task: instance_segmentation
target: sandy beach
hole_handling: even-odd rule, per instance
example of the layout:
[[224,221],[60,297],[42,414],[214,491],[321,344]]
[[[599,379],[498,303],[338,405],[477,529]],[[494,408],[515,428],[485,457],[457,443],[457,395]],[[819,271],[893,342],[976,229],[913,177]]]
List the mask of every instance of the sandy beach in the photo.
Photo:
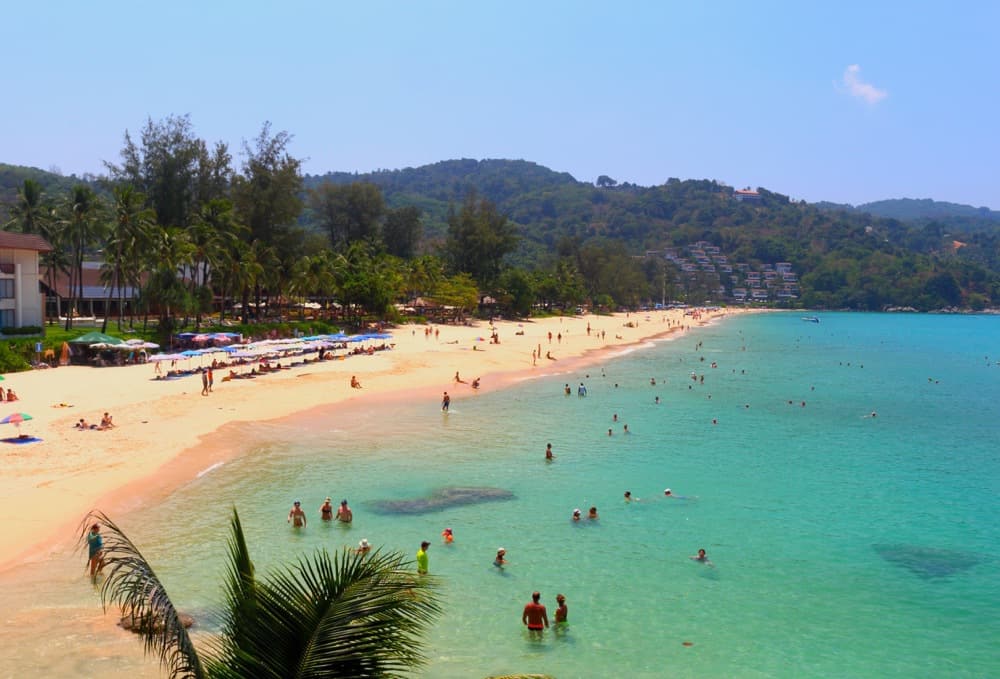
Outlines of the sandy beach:
[[[44,558],[46,551],[64,549],[73,543],[80,520],[91,509],[117,513],[161,497],[200,472],[241,452],[237,436],[231,445],[199,446],[205,436],[234,423],[277,419],[318,406],[353,401],[362,406],[383,407],[397,398],[439,400],[446,390],[458,401],[472,390],[471,381],[479,376],[483,391],[499,388],[516,380],[573,369],[629,345],[673,332],[683,332],[734,311],[675,310],[604,316],[555,317],[523,322],[499,321],[494,325],[500,343],[490,343],[491,326],[483,321],[470,326],[442,325],[404,325],[392,330],[392,350],[302,365],[251,380],[222,381],[225,370],[216,371],[214,391],[203,397],[199,375],[156,381],[153,364],[103,369],[76,366],[8,375],[4,384],[18,393],[20,401],[4,404],[3,415],[20,411],[34,418],[21,424],[20,432],[42,440],[26,444],[2,443],[5,473],[0,481],[0,514],[6,526],[6,538],[0,547],[0,571],[10,570],[26,559]],[[75,429],[74,424],[82,418],[91,423],[99,422],[104,412],[112,413],[116,428],[104,431]],[[362,388],[351,388],[351,377],[356,375]],[[18,432],[9,424],[5,435],[13,438]],[[456,371],[466,383],[455,382]],[[542,357],[531,359],[540,348]]]

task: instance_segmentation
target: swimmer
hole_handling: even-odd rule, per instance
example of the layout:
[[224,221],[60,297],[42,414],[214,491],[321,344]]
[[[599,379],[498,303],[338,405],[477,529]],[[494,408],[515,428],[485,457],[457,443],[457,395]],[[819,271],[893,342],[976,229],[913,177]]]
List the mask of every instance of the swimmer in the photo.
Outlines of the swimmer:
[[653,378],[650,378],[650,384],[651,386],[655,386],[656,385],[656,381],[654,376]]
[[610,427],[608,430],[608,435],[610,438],[613,434],[612,430]]
[[495,559],[493,563],[494,567],[501,568],[508,563],[505,558],[506,550],[502,548],[498,548]]
[[588,516],[588,520],[595,520],[599,519],[597,509],[594,505],[589,509]]
[[331,521],[333,518],[333,510],[330,497],[327,497],[325,501],[320,508],[321,519],[324,521]]
[[688,557],[692,560],[703,563],[709,566],[714,568],[714,564],[708,559],[705,549],[699,549],[697,555]]
[[628,434],[630,433],[627,422],[623,427],[623,432],[624,434]]
[[573,510],[572,517],[572,521],[580,521],[581,519],[581,510],[577,508]]
[[446,527],[441,534],[445,543],[449,544],[453,543],[454,539],[453,531],[451,527]]
[[546,608],[545,606],[539,603],[540,597],[540,593],[536,591],[532,595],[532,601],[525,606],[522,615],[522,624],[525,624],[530,632],[542,632],[544,628],[549,627]]
[[671,498],[675,497],[672,493],[671,489],[667,487],[664,491],[664,496],[668,498]]
[[353,512],[349,507],[346,498],[340,504],[336,514],[336,519],[341,522],[346,523],[351,523],[353,519]]
[[372,549],[367,539],[364,538],[360,540],[358,547],[353,551],[357,554],[365,554],[367,553]]
[[565,595],[561,594],[557,594],[556,599],[558,606],[555,613],[555,623],[567,623],[568,609],[565,602],[566,600]]
[[297,500],[293,502],[293,506],[290,510],[287,519],[286,523],[292,523],[295,528],[305,527],[307,522],[305,513],[301,508],[301,502]]
[[658,405],[660,402],[660,397],[658,396],[656,396],[654,400],[654,403]]
[[613,422],[617,422],[618,421],[618,417],[617,413],[614,413],[613,416]]
[[569,396],[571,393],[571,389],[567,382],[564,387],[564,391],[565,395]]
[[545,455],[546,460],[553,460],[555,456],[552,451],[552,444],[548,443],[546,448]]

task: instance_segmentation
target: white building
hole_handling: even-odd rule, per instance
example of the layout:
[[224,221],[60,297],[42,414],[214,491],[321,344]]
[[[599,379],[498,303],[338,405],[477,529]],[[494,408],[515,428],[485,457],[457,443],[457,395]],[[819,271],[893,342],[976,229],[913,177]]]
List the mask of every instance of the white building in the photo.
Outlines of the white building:
[[51,251],[52,247],[45,239],[37,235],[0,231],[0,329],[43,325],[43,298],[39,284],[40,279],[39,254]]

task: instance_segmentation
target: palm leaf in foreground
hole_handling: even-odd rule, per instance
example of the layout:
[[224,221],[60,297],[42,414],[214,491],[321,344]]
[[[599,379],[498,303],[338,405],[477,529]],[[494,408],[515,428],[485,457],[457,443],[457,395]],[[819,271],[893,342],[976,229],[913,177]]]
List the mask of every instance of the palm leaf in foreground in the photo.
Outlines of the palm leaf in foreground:
[[415,574],[402,555],[396,553],[359,555],[345,550],[332,556],[324,550],[279,571],[254,585],[253,615],[237,621],[233,619],[232,581],[230,585],[230,618],[223,624],[228,629],[239,629],[239,645],[224,643],[218,661],[211,664],[211,675],[226,677],[397,677],[422,664],[421,636],[440,611],[435,599],[433,579]]
[[90,512],[82,524],[81,539],[85,544],[88,527],[95,523],[101,526],[104,544],[103,548],[106,576],[100,588],[101,603],[107,611],[109,604],[116,604],[121,610],[123,617],[133,620],[135,631],[142,637],[146,653],[156,653],[172,679],[179,677],[204,677],[204,672],[191,639],[166,591],[147,560],[114,522],[101,512]]

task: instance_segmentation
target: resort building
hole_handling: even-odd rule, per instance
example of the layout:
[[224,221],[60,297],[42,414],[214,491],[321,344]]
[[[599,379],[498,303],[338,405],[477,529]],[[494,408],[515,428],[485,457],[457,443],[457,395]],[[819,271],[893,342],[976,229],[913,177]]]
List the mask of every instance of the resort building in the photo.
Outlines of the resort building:
[[0,231],[0,328],[17,328],[27,326],[41,326],[43,322],[43,298],[39,285],[39,254],[52,251],[52,247],[45,239],[38,235]]

